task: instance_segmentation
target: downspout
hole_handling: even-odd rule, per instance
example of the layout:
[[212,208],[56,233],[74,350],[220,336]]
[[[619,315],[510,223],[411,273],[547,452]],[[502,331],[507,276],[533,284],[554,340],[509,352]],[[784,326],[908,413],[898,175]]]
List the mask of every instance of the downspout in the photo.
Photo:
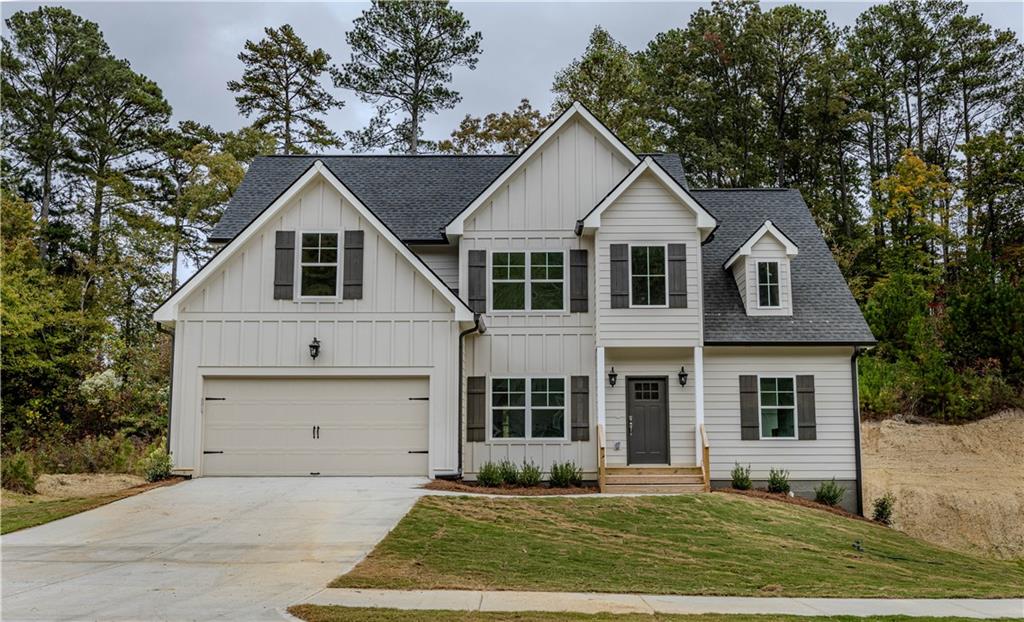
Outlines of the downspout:
[[463,411],[464,401],[463,397],[464,385],[464,341],[467,336],[474,333],[483,333],[481,322],[481,313],[474,313],[474,325],[470,328],[460,332],[458,344],[458,375],[459,379],[458,388],[458,452],[457,473],[456,477],[461,479],[463,472]]
[[171,432],[171,425],[173,413],[173,396],[174,364],[175,338],[174,332],[165,329],[160,322],[156,322],[158,332],[168,335],[170,338],[170,372],[169,389],[167,402],[168,412],[168,424],[165,448],[166,453],[170,456]]
[[853,402],[855,451],[856,487],[856,514],[863,517],[863,493],[861,448],[861,424],[859,404],[859,383],[857,359],[863,351],[855,345],[851,359],[851,375]]

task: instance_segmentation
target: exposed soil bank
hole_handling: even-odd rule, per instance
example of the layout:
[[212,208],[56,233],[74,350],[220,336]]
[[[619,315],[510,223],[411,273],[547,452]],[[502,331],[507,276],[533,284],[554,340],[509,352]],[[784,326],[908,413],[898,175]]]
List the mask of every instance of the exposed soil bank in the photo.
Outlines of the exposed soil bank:
[[952,549],[984,553],[1002,558],[1024,558],[1024,411],[1017,410],[1002,413],[981,421],[962,425],[913,424],[892,420],[862,424],[865,512],[870,516],[872,501],[889,489],[896,494],[895,527],[911,535]]

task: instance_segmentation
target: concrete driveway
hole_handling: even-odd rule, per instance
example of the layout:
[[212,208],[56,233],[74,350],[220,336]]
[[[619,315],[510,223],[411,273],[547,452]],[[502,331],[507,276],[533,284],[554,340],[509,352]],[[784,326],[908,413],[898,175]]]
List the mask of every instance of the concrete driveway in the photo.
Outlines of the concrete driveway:
[[281,610],[318,592],[333,578],[347,571],[373,548],[425,492],[417,487],[427,480],[411,478],[203,478],[155,490],[49,524],[2,536],[2,616],[4,620],[281,620]]

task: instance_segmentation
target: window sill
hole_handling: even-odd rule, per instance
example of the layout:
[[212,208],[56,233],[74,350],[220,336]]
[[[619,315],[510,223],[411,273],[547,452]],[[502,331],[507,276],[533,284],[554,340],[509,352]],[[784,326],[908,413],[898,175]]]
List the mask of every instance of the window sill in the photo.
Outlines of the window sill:
[[585,442],[583,441],[574,441],[564,438],[557,439],[553,438],[499,438],[495,439],[489,439],[483,442],[489,445],[533,444],[534,445],[570,445],[575,442]]

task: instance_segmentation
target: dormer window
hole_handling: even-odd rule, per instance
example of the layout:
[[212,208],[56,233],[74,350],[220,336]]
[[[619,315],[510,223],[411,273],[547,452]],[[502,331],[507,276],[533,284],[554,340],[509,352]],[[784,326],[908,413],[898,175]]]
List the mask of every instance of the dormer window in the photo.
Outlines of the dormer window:
[[763,308],[777,308],[781,305],[779,273],[779,263],[775,261],[758,261],[757,268],[758,305]]

